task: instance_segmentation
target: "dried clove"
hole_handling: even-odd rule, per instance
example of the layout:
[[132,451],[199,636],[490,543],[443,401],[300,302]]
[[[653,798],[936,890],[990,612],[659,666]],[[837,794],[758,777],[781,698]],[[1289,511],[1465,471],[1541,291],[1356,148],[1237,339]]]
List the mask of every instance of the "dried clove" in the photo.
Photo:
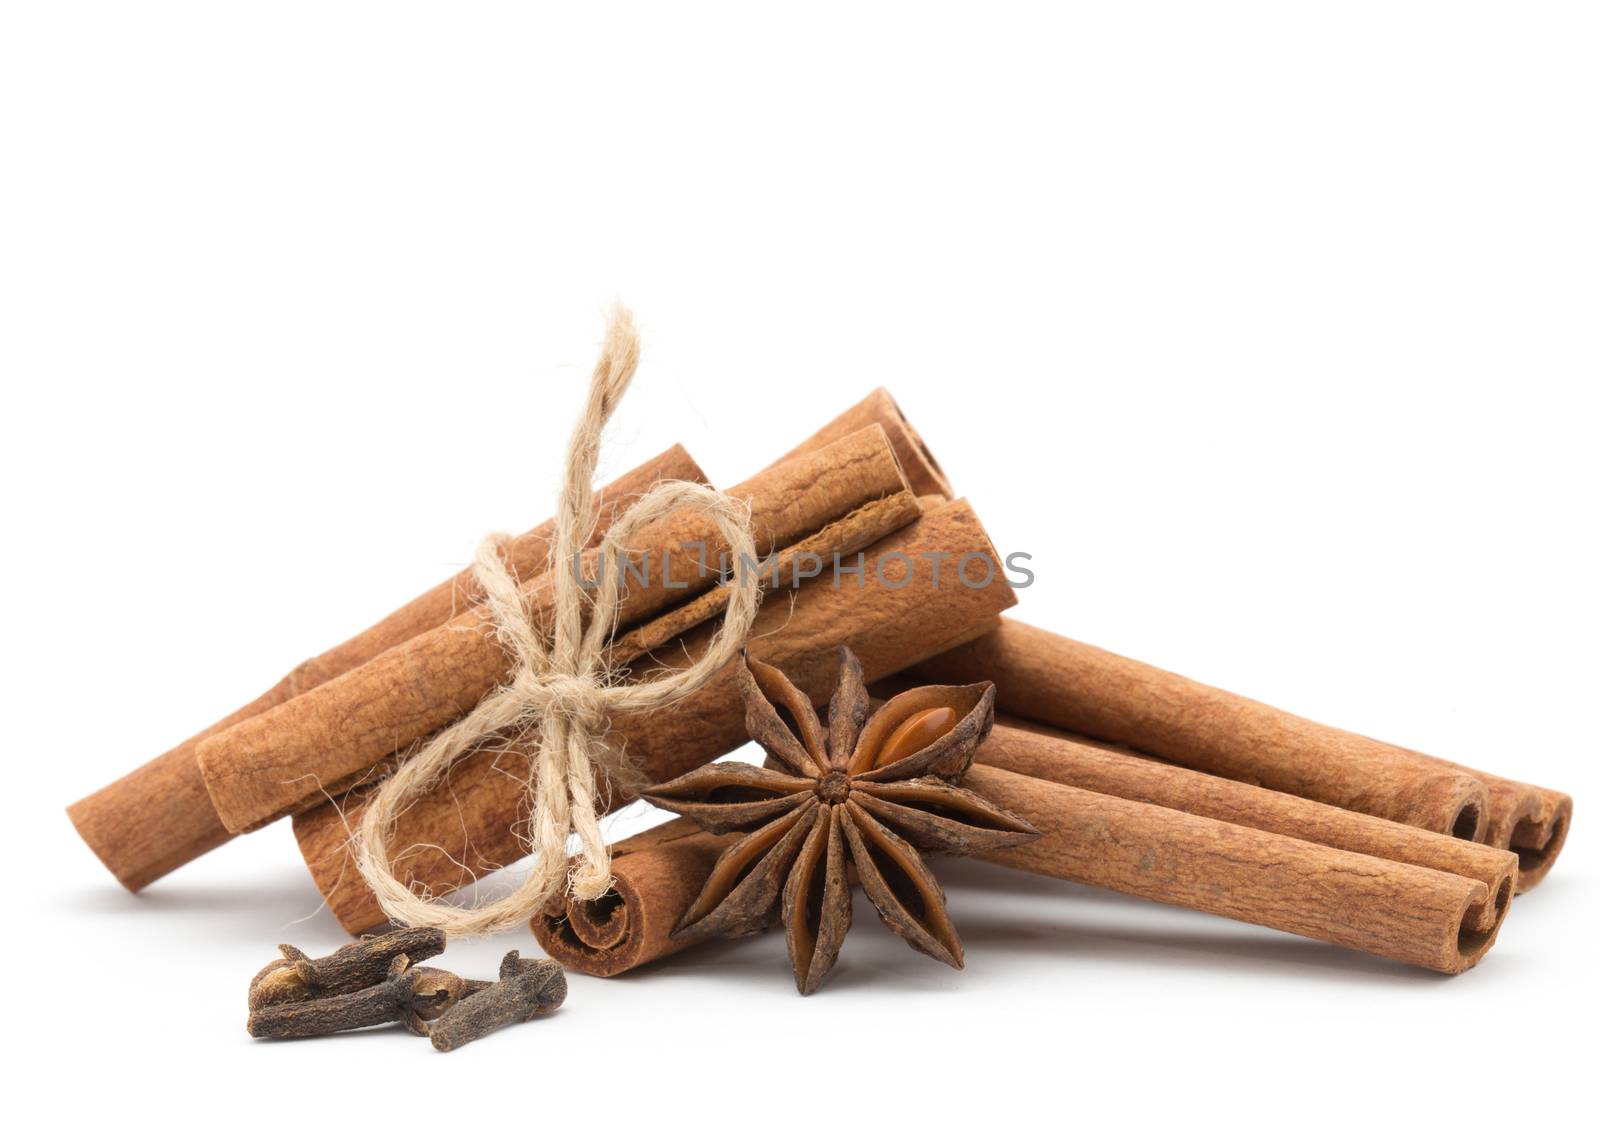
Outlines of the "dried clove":
[[260,1038],[289,1038],[314,1037],[398,1022],[417,1035],[429,1035],[429,1024],[466,997],[497,984],[463,979],[447,971],[423,966],[412,966],[406,954],[396,955],[383,981],[348,993],[272,1005],[252,1010],[246,1027],[252,1036]]
[[522,959],[514,949],[504,957],[500,969],[500,979],[454,1007],[430,1029],[431,1042],[436,1049],[448,1052],[479,1039],[501,1028],[552,1012],[564,1002],[568,990],[564,973],[559,963],[546,959]]
[[289,944],[278,945],[282,957],[263,968],[250,982],[248,1004],[252,1012],[268,1007],[345,994],[382,983],[389,976],[394,959],[405,955],[413,965],[445,951],[446,933],[436,928],[407,928],[345,945],[324,958],[313,959]]

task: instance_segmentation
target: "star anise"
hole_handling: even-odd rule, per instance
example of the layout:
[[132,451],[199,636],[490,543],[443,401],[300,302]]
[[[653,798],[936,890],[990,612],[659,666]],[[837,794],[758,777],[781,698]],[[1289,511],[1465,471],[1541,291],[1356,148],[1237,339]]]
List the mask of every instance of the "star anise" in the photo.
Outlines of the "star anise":
[[872,714],[860,664],[848,648],[841,648],[839,677],[824,728],[807,696],[776,668],[746,657],[738,673],[749,735],[770,755],[765,766],[715,762],[646,792],[651,801],[715,833],[748,832],[721,855],[700,894],[675,928],[675,936],[745,935],[760,932],[782,915],[798,990],[809,995],[833,965],[851,921],[850,864],[884,923],[920,951],[960,969],[964,959],[961,943],[947,913],[945,895],[918,850],[968,853],[1027,842],[1038,835],[1031,825],[955,785],[993,724],[993,684],[921,687],[897,695]]

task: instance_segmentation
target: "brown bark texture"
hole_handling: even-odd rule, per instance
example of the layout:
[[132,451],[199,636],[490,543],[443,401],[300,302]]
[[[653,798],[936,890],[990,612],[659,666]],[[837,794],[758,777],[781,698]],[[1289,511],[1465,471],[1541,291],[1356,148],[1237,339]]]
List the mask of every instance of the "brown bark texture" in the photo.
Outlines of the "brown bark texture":
[[977,757],[981,763],[1014,773],[1111,797],[1172,810],[1362,856],[1409,865],[1478,882],[1485,896],[1472,904],[1465,923],[1472,930],[1493,935],[1507,908],[1501,897],[1514,892],[1518,859],[1507,851],[1192,770],[1055,732],[1009,724],[997,725]]
[[[134,892],[234,837],[217,813],[194,754],[205,739],[374,658],[383,651],[447,621],[480,597],[471,570],[462,571],[350,640],[299,666],[271,690],[160,756],[69,807],[68,813],[81,837],[122,884]],[[920,495],[952,496],[949,486],[925,445],[886,390],[879,388],[835,418],[783,458],[806,454],[873,423],[881,424],[914,489]],[[597,492],[595,543],[622,510],[658,480],[706,481],[704,474],[682,446],[676,446]],[[531,578],[547,569],[555,522],[549,520],[509,543],[506,557],[518,577]]]
[[880,387],[830,422],[802,444],[774,462],[775,466],[874,423],[882,426],[914,492],[921,496],[955,497],[951,485],[928,447],[906,418],[886,388]]
[[[469,569],[439,584],[349,640],[298,666],[268,692],[153,760],[70,806],[67,813],[82,838],[123,885],[135,892],[235,836],[218,815],[194,755],[203,740],[273,708],[295,696],[366,662],[396,644],[444,623],[482,598]],[[683,448],[676,446],[630,471],[597,493],[596,540],[622,510],[659,480],[680,479],[704,482],[703,472]],[[544,573],[553,541],[553,519],[509,541],[505,558],[519,578]]]
[[611,846],[614,890],[601,900],[584,901],[570,896],[531,921],[531,929],[544,952],[567,968],[605,978],[630,971],[691,946],[696,941],[686,936],[672,937],[673,930],[701,890],[722,850],[738,839],[737,834],[717,835],[701,832],[693,823],[680,817]]
[[965,682],[970,672],[982,671],[996,682],[1002,712],[1130,747],[1196,769],[1443,833],[1479,840],[1486,821],[1487,791],[1472,775],[1428,762],[1394,746],[1326,726],[1010,619],[994,633],[920,667],[918,676],[942,682]]
[[1531,890],[1547,876],[1564,845],[1572,817],[1573,799],[1565,793],[1497,776],[1426,755],[1416,755],[1446,768],[1470,774],[1483,783],[1488,793],[1488,816],[1483,842],[1513,852],[1519,859],[1518,894]]
[[1278,929],[1445,973],[1459,973],[1476,964],[1493,943],[1504,914],[1496,915],[1488,932],[1471,925],[1490,901],[1502,910],[1512,897],[1509,884],[1494,893],[1481,880],[1347,851],[1249,827],[1047,781],[980,764],[969,772],[965,784],[984,798],[1031,822],[1044,835],[1030,845],[981,853],[982,858],[1016,868]]
[[1413,751],[1300,718],[1264,704],[1008,619],[993,633],[918,667],[918,678],[964,683],[980,672],[997,683],[1000,710],[1022,718],[1116,743],[1196,769],[1344,808],[1514,851],[1520,862],[1518,891],[1527,891],[1545,876],[1563,844],[1572,817],[1570,796],[1504,779]]
[[[782,668],[814,701],[822,704],[836,681],[839,645],[853,649],[870,679],[880,679],[990,629],[999,613],[1016,602],[1011,588],[1000,578],[981,588],[933,581],[927,554],[995,553],[970,505],[959,501],[938,507],[868,550],[865,574],[826,573],[799,586],[767,595],[747,646],[750,656]],[[391,839],[401,876],[440,895],[519,860],[527,851],[518,832],[530,769],[528,750],[513,743],[502,749],[484,749],[458,763],[438,790],[419,800],[397,824]],[[692,695],[664,711],[614,719],[610,739],[620,745],[647,780],[666,781],[735,749],[746,740],[742,702],[731,665]],[[349,830],[359,822],[358,794],[296,815],[295,828],[303,855],[336,918],[354,934],[383,923],[383,914],[357,874],[349,850]],[[707,646],[712,626],[695,628],[635,665],[637,675],[648,679],[651,670],[685,667]],[[622,790],[614,790],[612,808],[629,800]]]
[[[386,758],[462,716],[510,674],[511,658],[496,637],[491,611],[481,605],[383,652],[363,665],[201,743],[196,755],[218,813],[227,827],[241,832],[294,811],[307,801],[350,784]],[[728,493],[748,504],[757,553],[763,555],[798,542],[866,506],[897,495],[913,501],[881,427],[870,426],[750,479]],[[638,532],[632,548],[644,568],[629,578],[619,613],[619,625],[635,625],[716,586],[718,559],[727,549],[713,523],[703,512],[684,509]],[[551,570],[522,584],[524,599],[534,623],[547,627],[554,606],[556,574]],[[589,550],[585,573],[622,568],[616,561],[600,563]]]
[[[996,863],[1256,923],[1450,974],[1475,964],[1492,944],[1508,910],[1518,862],[1512,853],[1196,772],[1061,734],[1000,723],[981,746],[963,785],[1036,826],[1045,834],[1041,841],[979,855]],[[704,885],[719,852],[738,837],[713,837],[678,819],[618,845],[618,892],[595,904],[572,900],[533,921],[532,930],[548,954],[580,972],[610,977],[680,951],[690,943],[670,933]]]

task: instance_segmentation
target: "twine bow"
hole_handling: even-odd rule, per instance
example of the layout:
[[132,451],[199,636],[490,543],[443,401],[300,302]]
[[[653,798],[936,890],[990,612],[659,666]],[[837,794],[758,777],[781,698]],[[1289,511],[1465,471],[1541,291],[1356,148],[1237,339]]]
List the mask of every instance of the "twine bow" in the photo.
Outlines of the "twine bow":
[[[618,305],[612,314],[585,407],[570,439],[556,522],[554,617],[548,642],[534,625],[500,551],[506,535],[489,535],[478,549],[473,569],[501,642],[513,659],[512,675],[464,717],[438,733],[401,764],[370,798],[360,823],[354,850],[360,872],[390,919],[407,925],[439,927],[454,936],[490,934],[525,925],[564,885],[580,899],[598,898],[611,888],[609,855],[600,832],[595,799],[596,770],[622,780],[632,771],[624,755],[600,739],[611,715],[660,708],[692,692],[736,656],[750,630],[762,593],[751,574],[756,559],[747,506],[709,487],[685,482],[660,482],[612,524],[599,546],[600,576],[592,589],[578,576],[577,557],[593,531],[592,483],[603,428],[634,376],[639,356],[639,339],[629,312]],[[396,876],[387,841],[396,820],[414,798],[436,784],[451,765],[499,731],[537,728],[539,738],[528,785],[532,869],[515,893],[471,908],[434,902]],[[712,518],[735,563],[733,587],[721,627],[704,656],[689,668],[656,680],[633,684],[614,683],[603,652],[615,629],[622,582],[621,555],[638,529],[676,509],[702,509]],[[582,847],[569,873],[567,840],[575,832]]]

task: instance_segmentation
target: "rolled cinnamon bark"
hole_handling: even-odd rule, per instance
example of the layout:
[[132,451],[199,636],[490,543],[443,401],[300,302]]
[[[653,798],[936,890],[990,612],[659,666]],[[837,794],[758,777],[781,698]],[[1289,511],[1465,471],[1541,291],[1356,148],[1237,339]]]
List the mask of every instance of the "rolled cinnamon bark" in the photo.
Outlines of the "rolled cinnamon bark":
[[[749,638],[749,654],[779,667],[819,702],[825,702],[836,676],[838,645],[849,645],[871,679],[881,678],[992,628],[996,615],[1016,602],[1011,588],[999,579],[981,589],[934,579],[924,554],[995,554],[971,507],[959,500],[939,507],[867,551],[867,575],[825,575],[764,603]],[[522,858],[527,850],[515,830],[529,769],[526,750],[484,750],[458,762],[441,788],[421,799],[398,822],[390,843],[410,848],[396,860],[403,878],[441,895]],[[649,780],[664,781],[737,748],[746,740],[742,702],[730,667],[694,694],[664,712],[617,717],[611,734]],[[332,912],[345,928],[356,934],[381,924],[385,918],[358,875],[349,853],[349,829],[359,823],[359,794],[295,816],[295,830],[303,855]],[[655,666],[670,669],[688,665],[706,647],[711,626],[701,626],[651,656]],[[619,791],[612,807],[628,800]]]
[[[289,813],[309,800],[357,779],[377,763],[463,715],[509,674],[510,657],[497,638],[490,609],[475,607],[444,624],[397,645],[359,667],[202,742],[196,756],[218,814],[230,829],[243,831]],[[762,555],[799,541],[865,507],[897,496],[914,511],[916,505],[881,427],[871,426],[761,473],[727,493],[749,505],[756,552]],[[715,587],[719,558],[727,549],[713,521],[702,511],[682,510],[652,524],[631,540],[644,571],[630,576],[619,612],[619,625],[649,620],[673,604]],[[546,626],[554,605],[556,575],[551,571],[522,584],[531,620]],[[596,562],[590,550],[586,571],[624,568],[616,562]]]
[[1572,816],[1573,800],[1567,794],[1485,773],[1426,755],[1416,755],[1438,765],[1472,775],[1484,784],[1488,792],[1488,819],[1484,839],[1485,843],[1512,851],[1519,858],[1518,893],[1525,892],[1536,886],[1548,873],[1564,845]]
[[[1283,929],[1432,968],[1455,973],[1476,961],[1492,942],[1508,909],[1518,864],[1512,853],[1188,770],[1069,737],[1001,722],[993,728],[964,784],[1047,832],[1046,843],[1022,845],[996,862]],[[530,924],[549,956],[582,973],[611,976],[677,952],[687,945],[669,934],[698,894],[720,851],[737,837],[713,837],[680,818],[619,844],[618,891],[601,902],[570,900]],[[1100,819],[1093,844],[1081,832]],[[1138,850],[1131,881],[1126,859]],[[1273,870],[1285,861],[1290,871],[1280,876]],[[1164,830],[1170,822],[1174,830],[1169,847]],[[1077,830],[1065,839],[1056,826]]]
[[[68,813],[80,835],[120,882],[134,892],[233,838],[216,811],[194,755],[201,741],[376,657],[380,652],[444,623],[480,598],[470,568],[427,592],[356,637],[299,666],[270,691],[143,766],[70,806]],[[874,423],[881,424],[917,495],[952,495],[931,454],[886,390],[879,388],[824,426],[783,458],[808,454]],[[704,474],[682,446],[676,446],[597,492],[596,527],[590,544],[596,543],[617,515],[658,480],[706,481]],[[555,531],[552,519],[508,544],[507,560],[518,577],[532,578],[546,569]]]
[[1518,892],[1525,892],[1540,882],[1549,872],[1564,845],[1572,818],[1573,798],[1558,791],[1535,787],[1541,803],[1538,816],[1509,822],[1511,826],[1510,848],[1520,859]]
[[980,672],[997,682],[997,701],[1003,710],[1030,720],[1124,744],[1183,765],[1356,811],[1509,849],[1519,856],[1518,892],[1532,889],[1548,872],[1563,845],[1571,821],[1572,799],[1565,794],[1491,775],[1438,758],[1329,727],[1009,619],[992,634],[918,667],[922,678],[962,683]]
[[[979,854],[996,863],[1270,927],[1446,973],[1459,973],[1476,964],[1493,944],[1512,893],[1509,881],[1493,892],[1480,880],[1332,848],[1261,830],[1033,778],[981,764],[970,769],[964,784],[995,804],[1030,821],[1044,835],[1028,845]],[[1471,924],[1486,902],[1501,909],[1486,932]]]
[[1489,792],[1475,776],[1386,743],[1329,727],[1013,620],[1007,620],[993,633],[918,667],[918,676],[926,681],[960,683],[979,677],[996,681],[998,708],[1017,716],[1130,747],[1199,770],[1469,840],[1483,840],[1489,809]]
[[[162,755],[70,806],[67,811],[81,837],[122,884],[133,892],[231,839],[233,835],[217,814],[194,755],[202,741],[366,662],[395,644],[444,623],[482,598],[471,570],[465,570],[428,591],[353,638],[298,666],[268,692]],[[676,479],[705,482],[704,473],[681,446],[674,446],[597,492],[595,542],[616,516],[658,481]],[[555,529],[552,519],[510,541],[505,548],[507,562],[519,577],[532,577],[545,572]]]
[[[924,504],[905,490],[867,504],[770,557],[766,576],[760,580],[764,586],[775,589],[794,588],[811,576],[817,563],[843,562],[919,518]],[[721,616],[732,596],[731,586],[719,586],[614,639],[605,651],[609,666],[615,669],[632,664],[690,630]],[[929,508],[944,505],[937,497],[928,497]]]
[[835,418],[802,444],[774,462],[775,466],[874,423],[882,426],[905,472],[908,483],[918,495],[952,498],[955,493],[936,459],[885,388],[879,387],[860,402]]
[[[1006,771],[1132,801],[1141,802],[1375,858],[1418,866],[1479,881],[1487,894],[1515,889],[1518,861],[1511,852],[1162,762],[1049,730],[1013,725],[997,725],[978,753],[978,761]],[[1505,904],[1488,897],[1470,907],[1466,922],[1475,931],[1493,933],[1505,912]]]
[[692,823],[680,817],[611,846],[613,890],[600,900],[584,901],[571,896],[531,922],[532,931],[544,952],[565,967],[595,976],[608,977],[627,972],[694,945],[688,938],[672,939],[671,933],[702,888],[720,852],[737,838],[737,834],[718,836],[699,831]]

